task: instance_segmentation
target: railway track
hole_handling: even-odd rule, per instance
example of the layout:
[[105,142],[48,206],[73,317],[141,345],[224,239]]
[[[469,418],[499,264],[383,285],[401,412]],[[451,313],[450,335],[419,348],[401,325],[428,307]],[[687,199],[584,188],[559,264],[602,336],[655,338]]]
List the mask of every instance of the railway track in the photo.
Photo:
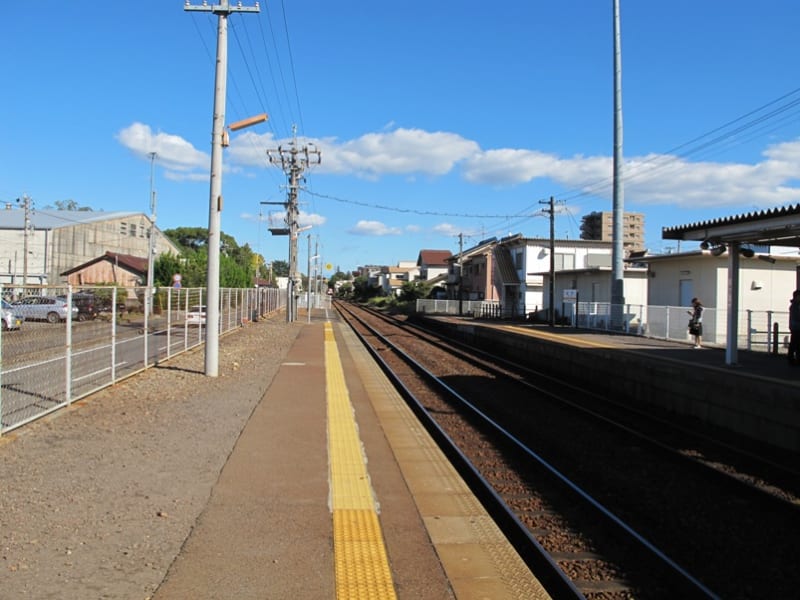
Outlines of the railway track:
[[[464,456],[475,473],[468,478],[477,487],[482,481],[492,489],[482,495],[499,500],[499,521],[536,573],[549,564],[558,566],[576,597],[598,598],[753,597],[793,597],[800,584],[791,549],[800,529],[797,489],[798,474],[789,467],[761,460],[751,452],[743,456],[730,443],[721,445],[706,438],[598,398],[588,391],[463,347],[441,337],[351,306],[337,305],[339,311],[372,350],[433,419],[442,439],[450,439],[458,449],[448,453]],[[542,550],[546,558],[532,556]]]

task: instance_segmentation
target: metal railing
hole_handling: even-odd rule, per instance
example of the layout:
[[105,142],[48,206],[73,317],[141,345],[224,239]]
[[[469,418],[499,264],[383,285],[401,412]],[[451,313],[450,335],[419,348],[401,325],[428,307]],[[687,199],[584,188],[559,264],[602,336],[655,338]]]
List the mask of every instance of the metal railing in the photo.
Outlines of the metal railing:
[[[89,288],[42,286],[4,288],[0,285],[0,294],[7,303],[2,310],[23,318],[20,327],[0,331],[0,435],[66,406],[83,397],[204,343],[207,326],[205,320],[206,288],[136,288],[98,287]],[[220,311],[219,332],[223,334],[284,307],[286,302],[286,291],[274,288],[222,288],[220,292]]]
[[[557,312],[556,322],[560,325],[592,330],[620,332],[628,334],[675,341],[691,341],[688,329],[690,307],[625,304],[616,313],[611,303],[597,302],[580,302],[563,305],[562,310]],[[759,311],[744,309],[738,315],[737,348],[776,354],[785,346],[788,334],[788,311]],[[416,307],[417,313],[454,315],[461,315],[467,317],[493,319],[515,318],[495,302],[463,302],[463,310],[459,312],[459,300],[418,300]],[[725,347],[727,343],[727,310],[706,307],[703,316],[703,343]],[[525,321],[547,322],[546,310],[527,315]]]

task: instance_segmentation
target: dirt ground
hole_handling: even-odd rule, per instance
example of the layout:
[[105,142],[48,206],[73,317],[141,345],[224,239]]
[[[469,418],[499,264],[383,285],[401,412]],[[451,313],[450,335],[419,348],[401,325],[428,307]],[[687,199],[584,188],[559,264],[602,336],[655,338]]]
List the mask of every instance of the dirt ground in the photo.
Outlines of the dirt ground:
[[249,324],[220,339],[218,378],[204,376],[204,348],[199,348],[99,392],[67,408],[0,438],[0,596],[4,598],[96,598],[147,599],[157,589],[207,502],[218,476],[248,419],[265,392],[302,325],[286,323],[281,316]]

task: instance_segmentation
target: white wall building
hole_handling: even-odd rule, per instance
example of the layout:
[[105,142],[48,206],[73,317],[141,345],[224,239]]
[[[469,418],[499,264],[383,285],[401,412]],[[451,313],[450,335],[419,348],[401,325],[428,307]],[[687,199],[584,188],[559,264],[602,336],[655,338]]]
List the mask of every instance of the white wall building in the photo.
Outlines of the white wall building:
[[[550,272],[550,239],[526,238],[520,235],[501,239],[495,249],[495,264],[502,283],[502,295],[501,302],[505,311],[513,316],[521,316],[540,311],[549,306],[549,293],[546,289],[546,281]],[[612,242],[576,240],[554,240],[554,268],[558,282],[558,272],[605,267],[611,267]]]

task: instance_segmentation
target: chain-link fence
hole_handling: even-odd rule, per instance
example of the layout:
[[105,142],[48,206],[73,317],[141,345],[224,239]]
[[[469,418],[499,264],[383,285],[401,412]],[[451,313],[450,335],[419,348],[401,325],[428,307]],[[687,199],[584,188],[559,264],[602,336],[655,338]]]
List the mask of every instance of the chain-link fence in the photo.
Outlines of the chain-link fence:
[[[170,288],[162,289],[103,287],[0,286],[2,326],[0,334],[0,433],[8,431],[63,407],[80,398],[203,343],[206,336],[206,288]],[[273,288],[225,288],[220,291],[220,314],[219,330],[222,334],[285,307],[285,291]]]

